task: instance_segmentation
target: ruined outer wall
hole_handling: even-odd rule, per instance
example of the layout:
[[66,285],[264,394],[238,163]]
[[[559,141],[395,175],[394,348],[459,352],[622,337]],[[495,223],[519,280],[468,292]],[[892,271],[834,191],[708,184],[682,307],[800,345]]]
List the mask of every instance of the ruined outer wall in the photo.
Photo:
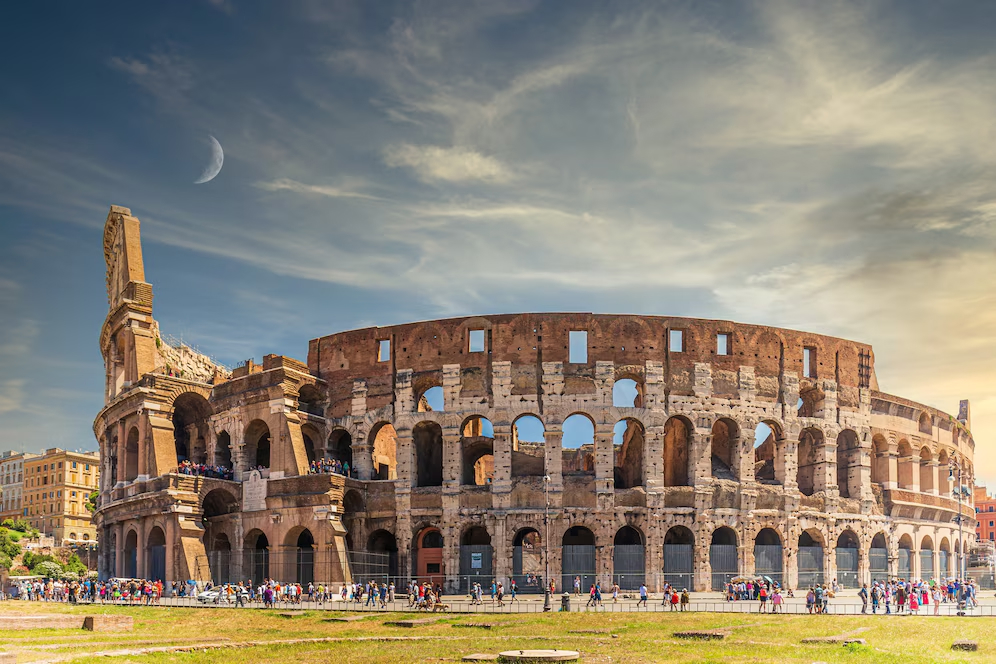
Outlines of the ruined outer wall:
[[[421,385],[441,384],[442,366],[460,364],[462,396],[489,396],[492,365],[497,362],[511,362],[512,394],[542,395],[543,362],[563,362],[564,394],[595,393],[595,368],[598,362],[612,362],[620,375],[629,367],[639,374],[648,361],[662,363],[667,392],[674,395],[694,395],[694,373],[697,362],[712,365],[713,394],[719,397],[739,396],[738,374],[740,366],[753,366],[758,400],[778,401],[783,373],[803,374],[803,348],[816,349],[815,379],[830,379],[838,384],[838,406],[858,408],[860,386],[877,389],[871,345],[805,332],[723,321],[688,318],[570,313],[527,313],[449,319],[350,331],[311,340],[307,362],[312,373],[332,384],[330,417],[349,415],[353,380],[366,381],[368,411],[393,402],[394,376],[399,369],[412,369],[412,390],[418,395]],[[588,362],[569,364],[569,334],[572,330],[588,332]],[[485,330],[486,345],[483,353],[469,353],[469,331]],[[669,330],[683,331],[683,352],[671,352],[668,346]],[[377,362],[378,341],[390,339],[392,352],[389,362]],[[730,354],[717,356],[716,334],[730,334]],[[862,385],[860,365],[864,355],[867,377]],[[807,379],[802,378],[801,388],[805,390]]]

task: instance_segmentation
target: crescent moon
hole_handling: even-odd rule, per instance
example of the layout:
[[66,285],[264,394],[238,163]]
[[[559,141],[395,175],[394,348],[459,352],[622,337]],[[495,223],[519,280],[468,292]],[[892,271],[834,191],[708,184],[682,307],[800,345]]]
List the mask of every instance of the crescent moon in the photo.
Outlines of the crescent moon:
[[224,160],[224,153],[221,145],[214,136],[210,136],[211,146],[211,159],[199,178],[193,184],[200,184],[208,182],[217,176],[222,168]]

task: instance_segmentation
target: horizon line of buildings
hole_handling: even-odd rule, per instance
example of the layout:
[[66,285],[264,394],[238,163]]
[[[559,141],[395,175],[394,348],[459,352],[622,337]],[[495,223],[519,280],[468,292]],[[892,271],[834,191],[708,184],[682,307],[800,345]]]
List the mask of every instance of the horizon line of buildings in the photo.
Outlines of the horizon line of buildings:
[[99,488],[99,454],[95,452],[65,450],[54,446],[40,453],[9,451],[0,453],[0,522],[7,519],[23,519],[44,535],[51,536],[59,546],[96,542],[97,535],[87,503],[90,494]]

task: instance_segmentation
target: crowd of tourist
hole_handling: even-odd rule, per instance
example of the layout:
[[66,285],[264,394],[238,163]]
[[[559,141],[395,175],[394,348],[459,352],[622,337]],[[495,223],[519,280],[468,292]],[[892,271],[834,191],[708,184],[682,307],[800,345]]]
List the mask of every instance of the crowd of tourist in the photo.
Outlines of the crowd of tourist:
[[227,480],[233,480],[234,475],[232,469],[217,465],[213,466],[202,464],[196,464],[188,460],[184,460],[178,466],[177,470],[180,474],[213,478]]
[[31,601],[44,601],[76,603],[131,603],[158,604],[163,594],[163,585],[161,581],[155,582],[144,580],[121,580],[99,581],[88,579],[68,581],[35,579],[12,582],[6,594],[6,598],[14,600]]
[[309,467],[309,474],[334,474],[350,476],[350,465],[348,461],[325,457],[321,459],[311,461]]
[[865,583],[859,593],[862,603],[862,613],[867,613],[868,604],[871,603],[872,613],[878,613],[880,608],[887,614],[894,613],[906,613],[919,614],[921,610],[927,611],[932,603],[934,615],[939,615],[941,604],[955,603],[961,606],[978,607],[978,588],[972,580],[964,583],[954,578],[946,582],[915,580],[894,579],[886,582],[875,581],[870,589]]

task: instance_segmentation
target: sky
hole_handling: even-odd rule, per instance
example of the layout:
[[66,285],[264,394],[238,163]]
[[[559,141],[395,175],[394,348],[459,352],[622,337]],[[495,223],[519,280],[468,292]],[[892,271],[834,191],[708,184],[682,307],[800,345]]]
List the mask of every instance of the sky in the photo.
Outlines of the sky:
[[[142,222],[146,271],[161,328],[229,366],[272,352],[305,359],[308,339],[351,328],[482,313],[561,311],[696,316],[800,329],[872,343],[880,389],[957,414],[959,399],[971,399],[978,476],[996,486],[996,290],[996,2],[709,2],[368,2],[196,0],[181,3],[39,2],[0,5],[0,449],[95,448],[90,424],[102,404],[103,369],[97,339],[107,309],[101,231],[110,204],[127,205]],[[209,160],[211,135],[225,148],[224,168],[214,180],[194,185]]]

